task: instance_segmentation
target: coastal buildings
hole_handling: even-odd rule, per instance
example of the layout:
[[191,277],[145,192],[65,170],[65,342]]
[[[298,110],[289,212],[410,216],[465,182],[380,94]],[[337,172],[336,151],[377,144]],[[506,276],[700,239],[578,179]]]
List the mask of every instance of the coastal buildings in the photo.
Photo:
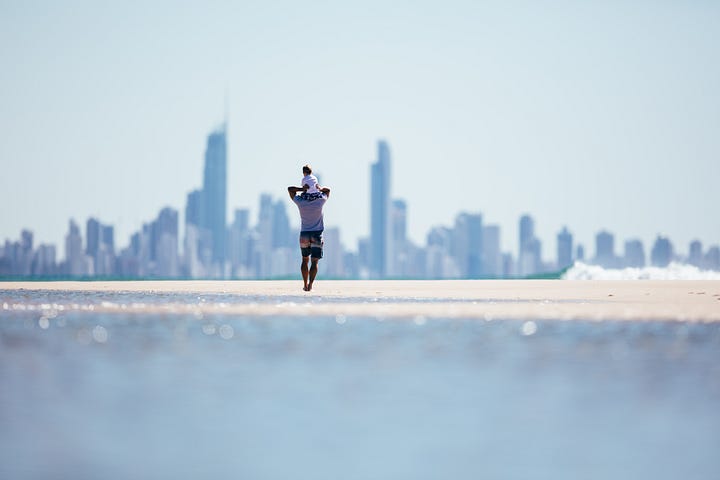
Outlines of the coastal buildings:
[[[183,211],[179,211],[170,206],[162,208],[153,220],[144,223],[131,235],[127,247],[116,249],[115,228],[94,217],[87,219],[84,234],[75,220],[70,220],[61,259],[54,245],[36,244],[33,233],[28,229],[21,231],[19,240],[7,240],[0,247],[0,277],[118,278],[175,278],[242,279],[297,278],[299,258],[297,242],[296,211],[286,197],[276,198],[270,194],[260,194],[257,214],[248,209],[235,209],[231,222],[227,223],[227,132],[224,126],[208,134],[202,165],[202,187],[189,191]],[[519,217],[517,257],[502,249],[500,225],[486,225],[484,213],[470,208],[455,215],[451,225],[435,225],[429,229],[422,244],[415,244],[408,235],[410,204],[404,199],[392,198],[390,145],[381,139],[377,144],[377,157],[370,167],[370,236],[359,240],[356,251],[347,250],[342,242],[342,231],[330,222],[325,232],[325,252],[321,268],[324,275],[335,278],[399,278],[432,279],[519,278],[557,272],[585,259],[585,251],[566,226],[556,234],[556,259],[544,261],[534,218],[527,213]],[[673,261],[683,261],[702,269],[720,270],[720,247],[712,244],[706,251],[699,240],[690,243],[687,257],[679,256],[668,238],[659,236],[654,242],[650,255],[650,264],[662,267]],[[589,262],[608,268],[641,267],[647,264],[642,240],[634,238],[625,240],[622,257],[615,253],[615,235],[604,230],[595,235],[595,255]]]

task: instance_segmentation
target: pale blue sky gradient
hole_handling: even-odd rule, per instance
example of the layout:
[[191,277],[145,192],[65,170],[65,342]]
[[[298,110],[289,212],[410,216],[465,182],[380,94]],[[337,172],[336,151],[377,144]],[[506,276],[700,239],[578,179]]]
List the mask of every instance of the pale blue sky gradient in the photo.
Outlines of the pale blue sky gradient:
[[[408,201],[410,238],[424,245],[426,231],[435,224],[451,224],[458,211],[482,211],[486,222],[501,224],[503,247],[516,254],[518,217],[527,211],[535,217],[546,260],[555,257],[555,235],[565,223],[592,255],[595,233],[602,228],[615,232],[618,254],[625,238],[641,237],[648,252],[656,233],[668,234],[681,252],[694,237],[707,244],[720,243],[720,94],[720,4],[713,2],[482,2],[478,1],[332,2],[0,2],[0,205],[0,239],[17,238],[22,227],[35,231],[36,241],[62,244],[70,216],[83,225],[89,215],[116,226],[116,244],[126,246],[129,236],[167,204],[183,212],[187,192],[201,185],[204,146],[208,132],[222,122],[229,91],[229,217],[235,207],[250,207],[254,224],[262,191],[284,199],[286,185],[299,182],[302,163],[311,162],[334,191],[326,212],[327,224],[341,226],[344,244],[352,250],[369,229],[369,171],[379,137],[387,139],[393,152],[393,195]],[[291,202],[287,209],[297,224]]]

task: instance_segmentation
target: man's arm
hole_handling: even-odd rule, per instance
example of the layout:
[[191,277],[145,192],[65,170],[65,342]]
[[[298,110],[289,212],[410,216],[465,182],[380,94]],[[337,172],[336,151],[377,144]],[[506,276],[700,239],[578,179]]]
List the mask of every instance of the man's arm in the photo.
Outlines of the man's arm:
[[329,198],[330,194],[331,191],[329,187],[323,187],[319,190]]
[[287,188],[289,196],[292,199],[294,199],[298,191],[303,191],[303,188],[294,186],[290,186]]

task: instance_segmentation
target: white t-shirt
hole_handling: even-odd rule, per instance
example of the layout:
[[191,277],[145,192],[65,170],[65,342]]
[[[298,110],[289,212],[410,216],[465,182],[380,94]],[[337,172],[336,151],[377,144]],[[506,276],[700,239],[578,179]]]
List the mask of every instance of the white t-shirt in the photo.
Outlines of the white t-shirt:
[[309,187],[307,193],[319,193],[318,187],[318,183],[317,179],[314,175],[310,174],[304,176],[301,182],[301,186],[308,185]]

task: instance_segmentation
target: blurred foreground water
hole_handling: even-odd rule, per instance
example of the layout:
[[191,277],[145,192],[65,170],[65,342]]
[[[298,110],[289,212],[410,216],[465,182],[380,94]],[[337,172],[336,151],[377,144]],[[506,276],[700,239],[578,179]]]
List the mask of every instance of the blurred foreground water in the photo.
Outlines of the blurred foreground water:
[[417,317],[408,319],[307,315],[320,296],[299,296],[294,299],[303,315],[257,317],[201,313],[159,313],[150,308],[129,308],[127,312],[99,313],[95,307],[107,305],[195,304],[252,301],[272,307],[279,299],[184,294],[0,291],[0,478],[144,479],[174,478],[313,479],[444,479],[453,478],[556,479],[720,478],[720,323],[461,320]]

